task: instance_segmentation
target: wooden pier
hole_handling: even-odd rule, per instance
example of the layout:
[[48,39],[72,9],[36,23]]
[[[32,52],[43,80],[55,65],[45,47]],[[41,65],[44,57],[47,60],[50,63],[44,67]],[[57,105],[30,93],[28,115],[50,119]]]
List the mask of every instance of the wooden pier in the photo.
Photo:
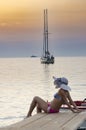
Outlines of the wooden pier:
[[0,128],[0,130],[77,130],[77,129],[86,119],[86,111],[84,111],[78,114],[79,113],[72,113],[71,111],[67,111],[65,112],[61,112],[53,114],[44,114],[46,113],[37,114],[29,118],[25,119],[20,122],[14,124],[4,128]]

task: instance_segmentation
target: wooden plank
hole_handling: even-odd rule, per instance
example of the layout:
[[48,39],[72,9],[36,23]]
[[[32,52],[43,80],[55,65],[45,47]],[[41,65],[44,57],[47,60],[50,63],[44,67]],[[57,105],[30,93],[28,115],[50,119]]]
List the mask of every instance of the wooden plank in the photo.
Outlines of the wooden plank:
[[67,112],[61,113],[63,112],[56,114],[49,114],[45,117],[41,118],[41,119],[36,121],[31,124],[29,124],[20,130],[29,130],[27,129],[34,130],[46,130],[44,129],[49,130],[55,130],[60,129],[58,130],[62,129],[62,125],[64,125],[64,123],[65,123],[71,119],[75,116],[77,115],[77,114],[70,112],[65,113]]
[[65,124],[69,121],[73,119],[77,114],[75,113],[70,112],[67,112],[63,113],[59,113],[57,116],[57,118],[53,120],[46,125],[45,124],[42,128],[42,130],[46,130],[44,129],[49,130],[62,130],[64,124]]
[[[86,120],[86,112],[83,112],[79,114],[70,112],[71,111],[67,112],[69,111],[65,112],[60,112],[56,114],[57,113],[53,114],[48,114],[42,113],[44,114],[38,114],[22,121],[20,122],[5,128],[1,128],[0,130],[75,130],[76,126],[76,121],[77,123],[77,127],[85,118]],[[74,127],[69,127],[72,126]]]
[[31,123],[47,115],[44,113],[40,113],[42,114],[37,114],[29,118],[27,118],[21,121],[6,127],[2,128],[0,128],[0,130],[9,130],[14,128],[14,130],[16,126],[16,129],[19,128],[26,126],[26,125]]
[[36,122],[35,121],[40,119],[44,117],[45,116],[47,115],[44,113],[41,113],[37,114],[31,117],[25,119],[20,122],[16,123],[10,127],[17,127],[15,126],[19,127],[23,127],[27,125],[27,124],[31,124],[32,122]]
[[73,120],[69,121],[68,123],[64,125],[63,130],[76,130],[84,121],[85,119],[86,121],[86,112],[82,112],[80,113],[76,116],[75,116]]
[[58,114],[45,114],[47,115],[42,118],[36,121],[31,123],[32,124],[28,124],[27,126],[21,128],[21,130],[42,130],[42,126],[44,126],[44,125],[49,123],[51,120],[51,123],[53,119],[54,121],[55,117],[56,119]]
[[[38,114],[30,118],[28,118],[20,122],[10,126],[9,128],[5,128],[3,130],[17,130],[18,129],[18,130],[21,130],[22,129],[22,130],[25,129],[25,130],[30,128],[31,129],[32,128],[33,130],[35,130],[36,128],[38,129],[38,127],[40,128],[41,127],[41,125],[43,125],[53,119],[53,118],[57,117],[57,114],[52,114],[52,117],[51,114]],[[37,126],[39,126],[37,127]]]

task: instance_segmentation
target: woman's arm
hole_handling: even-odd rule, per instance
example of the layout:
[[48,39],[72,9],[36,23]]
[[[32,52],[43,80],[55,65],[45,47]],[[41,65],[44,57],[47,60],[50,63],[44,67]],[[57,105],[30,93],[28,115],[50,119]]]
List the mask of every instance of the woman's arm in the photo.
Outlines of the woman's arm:
[[[72,101],[71,97],[69,97],[69,94],[68,94],[68,96],[65,94],[64,90],[61,90],[61,95],[62,95],[62,97],[66,105],[70,108],[70,110],[75,113],[76,112],[77,113],[77,112],[80,112],[75,103]],[[74,107],[77,111],[74,110],[71,105],[70,102],[71,102]],[[69,92],[68,93],[69,93]],[[69,100],[69,101],[68,100]]]
[[71,104],[72,105],[73,105],[75,109],[79,112],[81,112],[78,108],[77,106],[72,99],[69,92],[68,93],[68,99]]
[[67,99],[67,97],[64,91],[64,90],[59,91],[61,92],[61,95],[65,104],[70,108],[73,113],[74,111],[74,110],[71,106]]
[[76,105],[72,99],[68,91],[68,99],[71,104],[72,105],[73,105],[75,109],[78,109]]

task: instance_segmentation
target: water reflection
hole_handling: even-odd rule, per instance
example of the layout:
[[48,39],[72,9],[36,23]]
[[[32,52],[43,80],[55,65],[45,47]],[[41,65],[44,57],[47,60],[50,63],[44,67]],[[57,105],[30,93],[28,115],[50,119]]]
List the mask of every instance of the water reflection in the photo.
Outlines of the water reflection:
[[0,63],[0,114],[1,112],[0,119],[0,126],[4,126],[21,120],[22,119],[19,117],[24,117],[27,113],[29,106],[33,97],[35,96],[39,96],[46,100],[51,100],[53,97],[54,92],[58,91],[54,88],[52,76],[64,76],[68,78],[69,80],[69,84],[72,88],[72,90],[71,94],[74,100],[78,99],[84,99],[84,98],[86,95],[86,58],[65,58],[67,57],[61,58],[63,57],[59,58],[59,57],[55,59],[55,64],[51,65],[53,64],[48,65],[46,64],[40,64],[40,59],[38,58],[16,58],[10,59],[12,58],[4,59],[0,59],[1,60]]

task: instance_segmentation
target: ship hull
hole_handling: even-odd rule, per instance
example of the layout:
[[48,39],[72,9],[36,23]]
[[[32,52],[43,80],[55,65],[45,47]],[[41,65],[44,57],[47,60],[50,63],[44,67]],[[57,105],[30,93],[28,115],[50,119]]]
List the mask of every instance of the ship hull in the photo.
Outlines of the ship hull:
[[46,64],[54,64],[54,58],[42,57],[41,59],[41,63]]

